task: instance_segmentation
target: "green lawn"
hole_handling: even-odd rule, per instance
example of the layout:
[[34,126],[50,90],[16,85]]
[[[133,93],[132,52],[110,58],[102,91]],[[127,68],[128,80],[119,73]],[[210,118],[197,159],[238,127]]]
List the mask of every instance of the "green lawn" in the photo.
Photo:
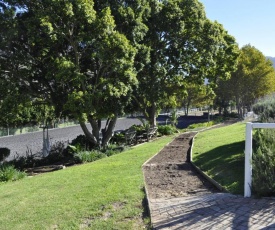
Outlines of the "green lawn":
[[63,170],[24,179],[20,181],[0,184],[0,223],[1,229],[83,229],[142,229],[144,224],[141,220],[140,216],[144,210],[142,204],[145,195],[143,190],[144,186],[143,176],[141,167],[144,162],[156,153],[166,144],[171,141],[173,137],[169,137],[161,138],[153,142],[144,144],[114,156],[91,163],[72,167]]
[[193,151],[193,160],[196,165],[203,171],[208,175],[215,180],[232,193],[239,194],[243,194],[244,188],[244,161],[245,139],[245,123],[237,123],[232,125],[210,130],[202,132],[197,135],[195,139]]

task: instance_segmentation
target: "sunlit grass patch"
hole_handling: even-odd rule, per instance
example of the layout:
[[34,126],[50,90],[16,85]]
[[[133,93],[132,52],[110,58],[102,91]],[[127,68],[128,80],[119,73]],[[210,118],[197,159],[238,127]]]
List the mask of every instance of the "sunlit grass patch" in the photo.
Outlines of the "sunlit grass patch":
[[193,160],[196,165],[203,171],[219,183],[228,190],[233,193],[242,194],[244,189],[244,160],[245,138],[245,123],[237,123],[232,125],[210,130],[205,131],[198,134],[195,139],[193,151]]

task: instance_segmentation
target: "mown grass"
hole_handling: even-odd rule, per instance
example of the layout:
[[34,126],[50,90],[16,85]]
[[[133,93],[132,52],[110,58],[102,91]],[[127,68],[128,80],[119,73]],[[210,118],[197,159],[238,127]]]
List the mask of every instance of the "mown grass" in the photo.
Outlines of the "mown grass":
[[120,154],[91,163],[72,167],[63,170],[27,178],[19,181],[0,184],[0,223],[1,229],[92,229],[143,229],[144,223],[141,217],[144,210],[142,203],[145,195],[143,190],[144,186],[143,176],[141,167],[144,162],[156,153],[174,137],[170,136],[142,145],[126,151]]
[[245,123],[237,123],[232,125],[214,129],[202,132],[197,135],[195,139],[193,151],[193,160],[196,165],[203,171],[208,175],[219,183],[230,192],[236,194],[243,194],[244,186],[244,161],[245,139]]

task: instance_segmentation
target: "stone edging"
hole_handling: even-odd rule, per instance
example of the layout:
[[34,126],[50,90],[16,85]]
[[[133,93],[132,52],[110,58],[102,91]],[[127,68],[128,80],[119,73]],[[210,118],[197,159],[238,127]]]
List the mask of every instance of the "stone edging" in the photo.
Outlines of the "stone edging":
[[[158,154],[166,147],[173,142],[175,138],[182,134],[183,133],[180,133],[174,136],[176,137],[174,138],[168,143],[164,146],[163,147],[162,149],[155,154],[145,162],[143,164],[141,168],[142,168],[143,177],[144,185],[145,195],[146,195],[145,197],[147,200],[149,216],[150,216],[150,219],[152,219],[151,214],[152,207],[151,204],[148,190],[146,182],[146,180],[143,169],[148,163],[148,162]],[[185,132],[188,133],[190,132]]]
[[[152,208],[151,204],[148,190],[146,182],[146,178],[145,177],[143,168],[146,166],[149,161],[153,158],[161,151],[173,141],[175,139],[172,139],[171,142],[167,143],[163,148],[151,157],[145,162],[143,164],[141,168],[142,168],[143,178],[144,183],[145,197],[147,201],[148,206],[148,210],[150,218],[150,220],[152,219],[151,212]],[[178,136],[177,134],[176,136]]]

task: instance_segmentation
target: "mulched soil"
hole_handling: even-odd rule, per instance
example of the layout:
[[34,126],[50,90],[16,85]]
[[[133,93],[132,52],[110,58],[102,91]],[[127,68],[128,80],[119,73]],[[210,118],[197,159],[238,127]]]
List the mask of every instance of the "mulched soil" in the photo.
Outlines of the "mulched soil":
[[[188,133],[184,133],[174,139],[171,143],[167,145],[156,155],[147,162],[143,167],[143,171],[148,194],[150,199],[161,198],[168,198],[207,194],[212,193],[219,192],[219,190],[199,173],[195,169],[190,162],[190,151],[192,143],[192,138],[195,136],[196,132],[190,132]],[[214,126],[208,129],[213,129],[232,124],[238,121],[237,119],[232,119],[224,123]]]

